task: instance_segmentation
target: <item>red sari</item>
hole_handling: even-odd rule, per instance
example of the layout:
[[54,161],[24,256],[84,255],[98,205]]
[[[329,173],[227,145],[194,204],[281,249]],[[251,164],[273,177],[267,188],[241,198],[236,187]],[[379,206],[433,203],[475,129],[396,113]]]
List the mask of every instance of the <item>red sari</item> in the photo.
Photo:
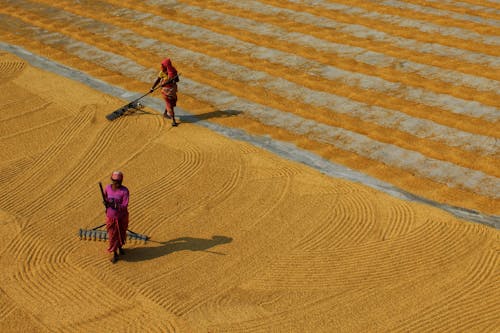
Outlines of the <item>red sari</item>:
[[[166,109],[171,110],[176,106],[177,98],[177,83],[174,81],[162,87],[161,92],[166,104]],[[162,71],[157,76],[163,80],[159,83],[162,85],[170,79],[176,76],[177,72],[176,68],[172,65],[171,60],[168,58],[161,63],[162,67]]]

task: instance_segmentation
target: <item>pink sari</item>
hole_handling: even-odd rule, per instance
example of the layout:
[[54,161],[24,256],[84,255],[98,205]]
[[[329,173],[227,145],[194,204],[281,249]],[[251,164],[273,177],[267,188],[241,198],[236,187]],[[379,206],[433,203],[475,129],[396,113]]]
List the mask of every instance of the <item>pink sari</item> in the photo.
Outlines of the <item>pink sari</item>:
[[107,200],[109,201],[113,200],[117,204],[115,208],[108,207],[106,211],[106,225],[109,242],[108,252],[112,252],[116,251],[126,243],[126,233],[128,228],[129,218],[128,210],[129,196],[129,191],[124,185],[114,191],[110,185],[107,185],[104,191]]
[[128,227],[128,214],[120,219],[117,218],[107,217],[106,221],[106,225],[108,236],[109,242],[109,246],[107,250],[109,252],[115,252],[125,244],[126,240],[126,234]]

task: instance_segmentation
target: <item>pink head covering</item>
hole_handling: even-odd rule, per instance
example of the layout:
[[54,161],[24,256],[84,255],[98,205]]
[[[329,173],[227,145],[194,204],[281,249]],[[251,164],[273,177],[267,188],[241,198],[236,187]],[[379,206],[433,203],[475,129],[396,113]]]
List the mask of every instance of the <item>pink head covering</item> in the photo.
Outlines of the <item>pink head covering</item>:
[[166,69],[169,78],[175,77],[173,76],[177,75],[177,71],[175,67],[172,64],[170,58],[166,58],[162,61],[161,65],[162,67],[162,71],[164,71],[164,73]]
[[123,173],[120,171],[114,171],[111,176],[111,180],[116,180],[121,182],[123,179]]

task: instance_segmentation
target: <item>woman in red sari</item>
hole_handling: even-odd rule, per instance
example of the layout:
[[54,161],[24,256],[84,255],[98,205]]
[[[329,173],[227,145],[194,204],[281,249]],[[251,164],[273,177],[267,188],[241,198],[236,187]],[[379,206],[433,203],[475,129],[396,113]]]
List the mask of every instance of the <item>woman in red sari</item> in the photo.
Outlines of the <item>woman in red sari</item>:
[[114,171],[111,176],[112,183],[107,185],[104,191],[106,210],[106,225],[109,242],[108,252],[113,253],[113,256],[110,262],[114,263],[119,259],[119,255],[125,255],[124,251],[122,247],[125,243],[129,220],[128,208],[129,198],[129,192],[127,188],[122,185],[123,177],[123,173],[120,171]]
[[178,124],[175,118],[174,107],[176,106],[177,98],[177,83],[179,80],[177,76],[177,70],[172,64],[170,59],[167,58],[162,61],[161,66],[161,70],[158,75],[158,77],[151,88],[150,92],[152,92],[159,83],[162,87],[161,92],[166,104],[165,109],[163,116],[166,118],[172,119],[172,126],[177,126]]

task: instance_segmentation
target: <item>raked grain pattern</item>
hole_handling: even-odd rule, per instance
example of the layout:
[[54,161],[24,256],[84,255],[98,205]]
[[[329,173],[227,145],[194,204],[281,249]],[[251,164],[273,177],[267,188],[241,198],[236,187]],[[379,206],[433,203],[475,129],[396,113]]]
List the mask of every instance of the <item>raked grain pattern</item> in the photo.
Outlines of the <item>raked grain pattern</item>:
[[290,142],[328,159],[388,182],[409,192],[440,202],[497,215],[500,189],[499,170],[499,74],[500,63],[498,5],[489,1],[481,5],[404,1],[247,1],[243,2],[186,0],[180,1],[61,1],[56,4],[43,0],[4,1],[1,10],[3,39],[60,62],[85,71],[97,78],[137,91],[146,90],[152,82],[160,59],[169,55],[182,74],[180,105],[194,114],[233,110],[240,113],[232,117],[210,118],[209,121]]
[[[150,87],[162,58],[169,55],[181,73],[179,105],[195,115],[173,129],[151,108],[110,123],[103,117],[124,101],[34,67],[12,54],[0,53],[0,261],[0,331],[5,332],[354,332],[392,331],[397,332],[493,332],[500,325],[499,232],[494,228],[459,220],[435,208],[397,199],[359,184],[333,178],[245,143],[233,141],[189,122],[203,120],[288,142],[428,199],[499,215],[499,66],[500,5],[494,1],[296,1],[272,0],[250,1],[93,1],[0,0],[0,39],[139,94]],[[105,242],[78,241],[77,228],[101,225],[104,215],[96,182],[107,182],[112,169],[122,169],[131,192],[131,229],[152,236],[152,243],[127,243],[127,254],[114,266],[108,262]]]

